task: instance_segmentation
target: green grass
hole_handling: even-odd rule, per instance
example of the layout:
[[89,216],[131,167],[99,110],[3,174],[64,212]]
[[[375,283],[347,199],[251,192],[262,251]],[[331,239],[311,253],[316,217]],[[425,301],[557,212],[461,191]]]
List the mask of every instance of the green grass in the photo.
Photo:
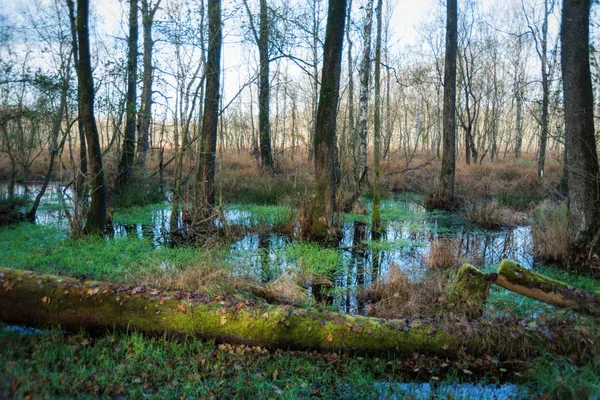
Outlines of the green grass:
[[143,176],[144,174],[137,170],[134,183],[125,187],[118,192],[112,193],[112,207],[115,209],[123,209],[138,206],[142,206],[164,202],[165,198],[165,195],[162,187],[157,179],[149,179]]
[[0,265],[6,267],[32,270],[54,274],[66,274],[77,277],[84,277],[89,279],[122,281],[132,279],[141,271],[157,268],[164,264],[174,265],[180,268],[196,265],[206,259],[214,260],[218,255],[217,250],[209,257],[203,250],[195,248],[171,248],[165,247],[155,248],[149,240],[133,237],[127,237],[112,239],[93,237],[75,240],[70,238],[57,227],[23,223],[0,230],[0,246],[4,249]]
[[[416,381],[447,382],[496,382],[493,378],[484,374],[476,378],[462,372],[469,364],[460,363],[447,367],[441,366],[442,360],[429,360],[423,356],[401,360],[391,355],[379,358],[365,358],[339,354],[319,354],[308,352],[269,351],[255,347],[220,345],[187,337],[178,339],[163,337],[148,337],[135,333],[113,333],[92,337],[84,333],[69,334],[58,331],[50,331],[43,334],[21,334],[4,330],[0,327],[0,397],[24,398],[29,395],[35,398],[114,398],[120,396],[127,398],[280,398],[288,399],[311,398],[357,399],[378,397],[382,384]],[[404,391],[412,391],[410,387],[383,392],[389,395],[395,394],[401,398]],[[446,398],[447,390],[434,390],[434,398]]]
[[550,354],[546,354],[531,362],[531,367],[525,375],[529,386],[533,388],[539,393],[546,398],[555,399],[596,399],[600,398],[600,358],[591,356],[589,362],[581,366],[575,366],[571,360],[565,357],[558,357]]
[[134,206],[124,209],[115,210],[113,214],[113,222],[118,224],[127,225],[137,224],[148,225],[153,224],[158,212],[170,210],[170,205],[166,203],[162,202],[154,204],[138,206]]

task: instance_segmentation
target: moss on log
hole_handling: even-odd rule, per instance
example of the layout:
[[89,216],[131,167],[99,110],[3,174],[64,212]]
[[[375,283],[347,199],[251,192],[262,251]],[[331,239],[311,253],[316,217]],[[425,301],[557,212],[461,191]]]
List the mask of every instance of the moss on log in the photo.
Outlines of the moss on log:
[[595,316],[600,316],[600,292],[594,292],[578,289],[566,283],[552,279],[540,274],[531,271],[509,260],[505,260],[501,262],[494,280],[495,284],[517,293],[558,307],[571,309],[575,311]]
[[389,352],[408,356],[415,352],[448,356],[456,353],[464,346],[468,346],[469,335],[436,328],[430,320],[387,320],[358,316],[341,315],[337,313],[280,306],[254,305],[247,301],[226,300],[219,298],[209,298],[199,293],[162,292],[146,287],[132,287],[102,282],[86,281],[0,267],[0,320],[10,323],[34,326],[60,326],[64,329],[73,330],[104,331],[108,329],[135,330],[148,333],[192,334],[217,341],[283,348],[310,349],[329,351],[343,350],[359,353],[376,353]]
[[461,304],[468,317],[475,318],[481,315],[488,299],[491,282],[484,273],[472,265],[465,264],[458,270],[450,298],[453,302]]

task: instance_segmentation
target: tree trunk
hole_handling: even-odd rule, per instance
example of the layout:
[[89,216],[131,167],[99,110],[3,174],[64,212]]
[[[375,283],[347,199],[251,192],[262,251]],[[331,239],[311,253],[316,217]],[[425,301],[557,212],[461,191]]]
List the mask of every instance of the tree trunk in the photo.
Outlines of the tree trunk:
[[598,251],[599,226],[600,220],[599,187],[599,166],[594,133],[593,96],[589,59],[589,17],[591,4],[591,0],[565,0],[563,4],[563,13],[561,27],[561,60],[563,79],[566,145],[568,157],[568,167],[570,255],[572,262],[588,264],[589,272],[600,273],[599,268],[592,268],[588,262],[592,254]]
[[214,189],[215,179],[216,147],[219,109],[220,85],[220,65],[222,41],[221,18],[221,0],[209,0],[208,5],[209,27],[208,54],[205,69],[206,84],[200,146],[199,163],[196,176],[196,185],[194,215],[193,222],[195,226],[206,226],[214,211],[215,197]]
[[[84,198],[84,180],[86,179],[88,170],[87,165],[87,157],[86,142],[83,121],[81,117],[82,113],[81,108],[81,101],[78,99],[77,103],[78,107],[78,118],[77,122],[78,126],[79,144],[79,154],[80,164],[79,171],[75,177],[76,191],[78,196]],[[69,17],[71,34],[73,61],[76,71],[79,71],[79,55],[77,33],[77,25],[75,7],[73,0],[66,0],[69,12]]]
[[[162,292],[145,287],[132,287],[114,284],[79,280],[0,267],[0,318],[3,322],[39,326],[59,326],[63,329],[74,330],[105,331],[109,329],[134,330],[151,334],[192,334],[205,338],[231,342],[282,348],[314,349],[328,351],[343,349],[353,352],[375,353],[392,352],[399,355],[410,355],[415,352],[448,356],[456,354],[462,344],[469,344],[468,336],[437,329],[428,321],[409,324],[402,320],[385,321],[361,316],[347,316],[325,311],[297,309],[287,307],[257,306],[241,301],[216,301],[198,293]],[[476,346],[469,347],[476,351]]]
[[137,0],[129,0],[130,5],[129,10],[129,27],[128,50],[127,73],[126,112],[126,121],[122,152],[118,170],[118,174],[116,184],[117,191],[124,189],[131,183],[133,176],[133,169],[135,153],[136,133],[136,111],[137,89],[137,69],[138,47],[138,25],[137,12],[138,14]]
[[373,190],[373,199],[372,228],[373,232],[379,233],[381,221],[380,208],[380,160],[381,138],[381,56],[382,34],[382,0],[378,0],[377,7],[377,29],[376,34],[375,57],[374,62],[375,64],[374,89],[375,94],[374,99],[374,139],[373,162],[374,183]]
[[443,149],[442,164],[440,176],[440,184],[438,197],[444,202],[449,202],[455,195],[456,144],[456,69],[457,47],[458,43],[457,34],[457,0],[448,0],[447,7],[446,44],[446,49],[444,73],[444,100],[443,119],[444,123],[443,128]]
[[86,234],[104,233],[106,222],[106,191],[100,143],[94,112],[94,88],[91,63],[88,26],[89,12],[89,0],[77,0],[77,32],[79,52],[79,66],[78,70],[79,86],[80,117],[83,121],[85,135],[88,148],[87,147],[91,177],[91,186],[92,198],[84,230]]
[[149,137],[150,123],[152,115],[153,75],[153,51],[154,41],[152,38],[152,28],[155,15],[162,0],[158,0],[154,6],[150,5],[150,0],[141,0],[142,8],[143,42],[143,58],[142,89],[139,128],[138,136],[137,157],[139,166],[145,169],[149,143]]
[[267,4],[267,0],[260,0],[260,22],[258,43],[260,67],[259,80],[259,123],[261,164],[263,169],[271,169],[273,166],[273,159],[271,142],[270,123],[269,119],[270,115],[269,109],[270,97],[270,81],[269,38],[269,22]]
[[337,111],[341,70],[341,61],[347,4],[346,0],[329,0],[326,34],[324,46],[324,60],[314,139],[315,165],[315,191],[312,201],[310,213],[310,235],[316,239],[327,239],[330,235],[329,231],[333,224],[333,219],[335,208],[335,163]]
[[355,174],[355,183],[359,192],[362,184],[368,178],[367,173],[367,125],[368,113],[369,91],[369,86],[371,63],[371,32],[372,28],[373,0],[367,0],[366,9],[363,35],[364,35],[363,55],[360,68],[360,88],[359,99],[358,134],[359,137],[357,163]]

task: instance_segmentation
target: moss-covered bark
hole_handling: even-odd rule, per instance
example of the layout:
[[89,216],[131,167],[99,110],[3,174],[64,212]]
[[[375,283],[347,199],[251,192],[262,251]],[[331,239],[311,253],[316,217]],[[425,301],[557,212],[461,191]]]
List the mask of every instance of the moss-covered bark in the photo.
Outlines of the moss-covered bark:
[[540,274],[531,271],[509,260],[504,260],[500,265],[497,272],[494,283],[507,289],[512,291],[561,308],[569,308],[575,311],[596,316],[600,316],[600,292],[592,292],[578,289],[573,287],[566,283],[552,279]]
[[485,274],[475,267],[465,263],[458,271],[455,281],[451,298],[454,302],[461,303],[466,309],[467,314],[474,318],[482,313],[488,298],[491,282]]
[[86,281],[0,267],[0,319],[8,323],[38,326],[60,326],[65,329],[99,331],[115,328],[125,330],[133,329],[148,333],[190,334],[221,341],[285,348],[314,349],[331,351],[343,349],[354,352],[374,353],[393,352],[407,356],[415,352],[450,356],[468,343],[468,335],[448,332],[437,328],[427,321],[386,320],[357,316],[346,316],[326,311],[298,309],[290,307],[258,306],[242,301],[231,301],[210,298],[196,293],[161,292],[145,287],[131,287],[102,282]]

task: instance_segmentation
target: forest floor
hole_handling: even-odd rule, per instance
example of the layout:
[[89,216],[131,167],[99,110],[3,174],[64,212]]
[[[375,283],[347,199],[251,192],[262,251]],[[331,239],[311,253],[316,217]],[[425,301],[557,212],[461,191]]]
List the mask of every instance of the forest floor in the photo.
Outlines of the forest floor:
[[[223,200],[225,234],[194,247],[169,247],[164,235],[170,209],[155,192],[160,185],[147,173],[138,187],[112,201],[113,237],[71,239],[58,189],[50,191],[35,224],[21,223],[0,229],[1,266],[34,270],[81,278],[150,285],[171,290],[200,290],[208,294],[240,297],[384,317],[435,316],[452,312],[444,298],[457,267],[466,261],[493,272],[499,261],[507,257],[549,276],[587,290],[598,290],[600,281],[559,269],[564,252],[566,212],[557,188],[561,170],[559,164],[549,161],[545,180],[536,178],[535,162],[527,159],[460,167],[457,173],[457,192],[465,201],[464,209],[454,214],[424,211],[425,195],[434,191],[438,168],[435,162],[414,170],[409,168],[428,162],[426,155],[407,165],[399,160],[383,166],[385,200],[381,212],[387,228],[383,237],[375,241],[368,226],[369,192],[362,194],[367,215],[345,214],[339,223],[343,236],[338,248],[307,242],[296,236],[295,226],[303,200],[309,195],[312,182],[310,163],[284,160],[273,175],[262,176],[252,159],[227,154],[219,168],[218,198]],[[84,332],[42,331],[10,326],[0,326],[0,398],[68,398],[72,397],[135,398],[314,398],[597,398],[600,394],[600,358],[596,356],[600,337],[595,321],[498,289],[492,289],[483,320],[494,326],[517,320],[532,335],[545,335],[547,326],[570,331],[578,340],[556,349],[531,347],[514,350],[514,355],[500,362],[493,352],[478,357],[465,354],[452,360],[418,354],[402,359],[389,355],[359,357],[342,353],[320,354],[205,342],[192,338],[150,337],[135,333],[111,332],[94,337]],[[251,287],[262,287],[276,298],[256,299]],[[508,351],[510,336],[506,343],[489,344]],[[317,294],[317,282],[328,282]]]

